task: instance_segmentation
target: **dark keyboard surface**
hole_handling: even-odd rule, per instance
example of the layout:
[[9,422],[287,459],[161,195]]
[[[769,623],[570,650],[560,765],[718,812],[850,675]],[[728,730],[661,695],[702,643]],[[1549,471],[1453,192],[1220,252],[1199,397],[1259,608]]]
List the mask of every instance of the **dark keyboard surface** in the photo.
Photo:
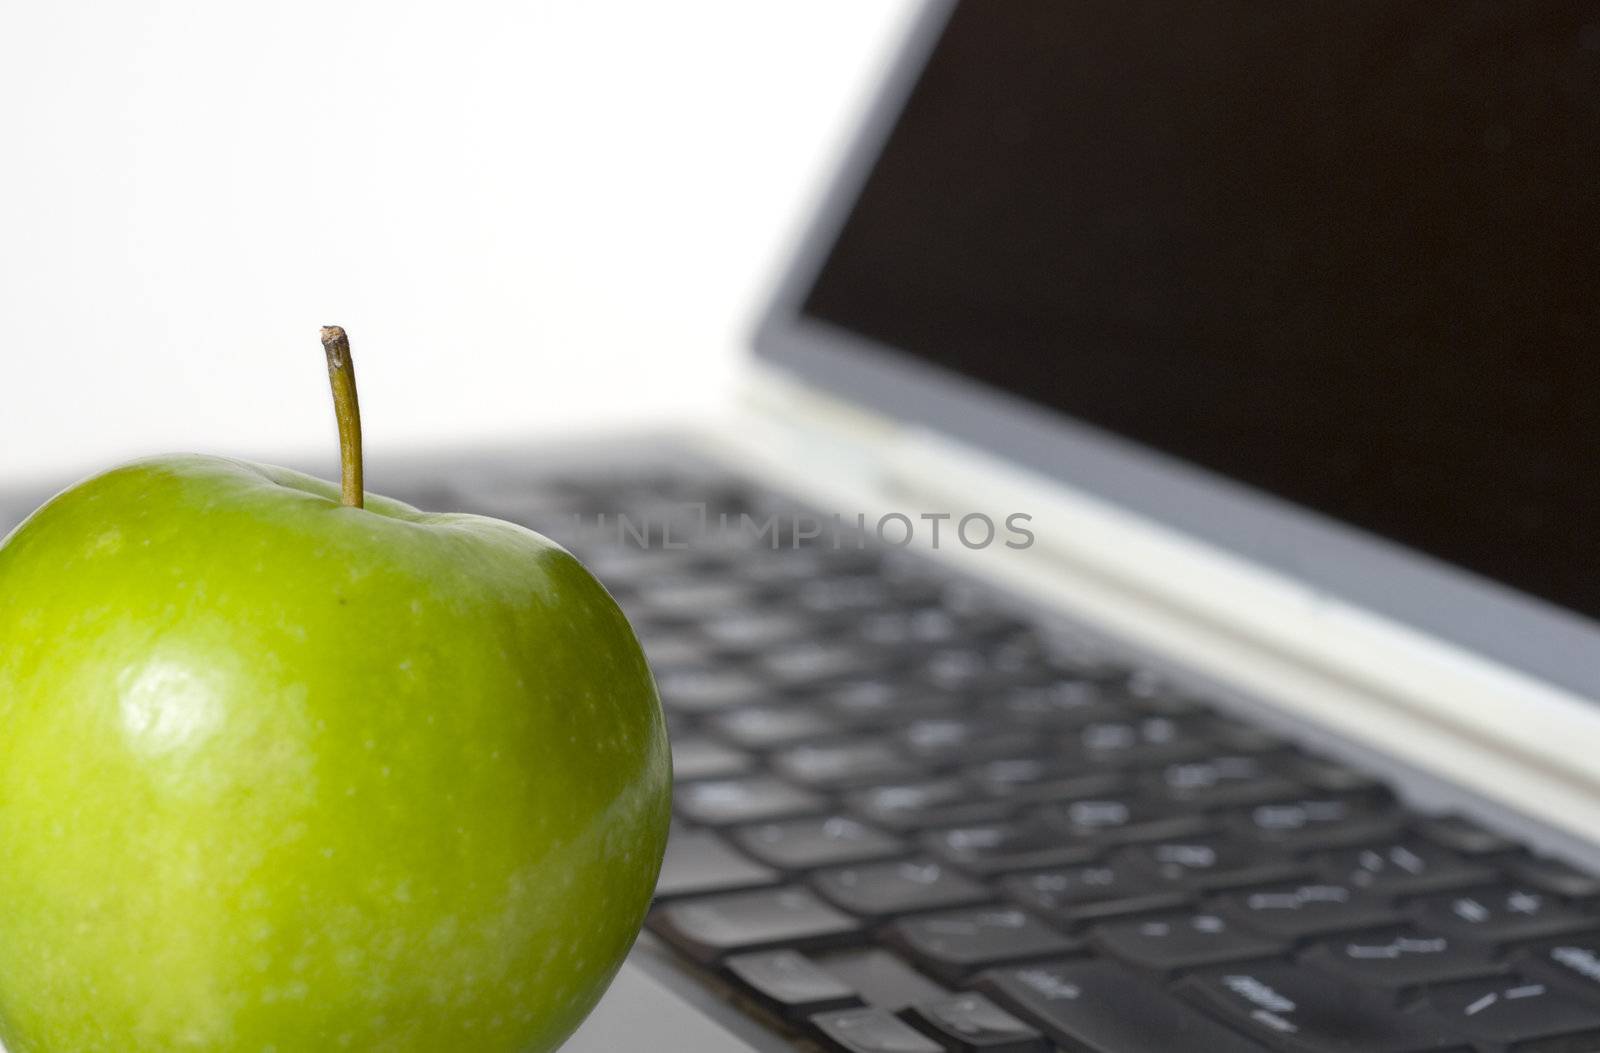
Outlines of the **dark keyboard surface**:
[[[747,513],[757,524],[786,507],[720,479],[615,476],[553,482],[482,508],[562,539],[590,565],[627,610],[653,663],[673,740],[677,784],[675,827],[648,928],[710,983],[773,1027],[812,1048],[853,1053],[1422,1053],[1600,1053],[1600,878],[1529,851],[1463,818],[1411,812],[1379,780],[1252,726],[1098,640],[1059,636],[929,561],[772,533],[695,533],[699,522]],[[632,530],[606,529],[601,516],[631,516]]]

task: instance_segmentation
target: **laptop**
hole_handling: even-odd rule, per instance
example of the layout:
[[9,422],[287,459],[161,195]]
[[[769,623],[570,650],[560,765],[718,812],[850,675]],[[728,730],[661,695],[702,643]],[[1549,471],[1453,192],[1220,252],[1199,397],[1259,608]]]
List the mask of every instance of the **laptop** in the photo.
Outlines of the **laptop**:
[[372,467],[373,488],[436,509],[480,510],[546,531],[584,557],[629,612],[654,665],[675,748],[675,826],[647,931],[570,1051],[918,1053],[1600,1052],[1600,445],[1600,179],[1600,4],[1263,4],[969,2],[926,6],[758,329],[748,383],[726,419],[667,433]]

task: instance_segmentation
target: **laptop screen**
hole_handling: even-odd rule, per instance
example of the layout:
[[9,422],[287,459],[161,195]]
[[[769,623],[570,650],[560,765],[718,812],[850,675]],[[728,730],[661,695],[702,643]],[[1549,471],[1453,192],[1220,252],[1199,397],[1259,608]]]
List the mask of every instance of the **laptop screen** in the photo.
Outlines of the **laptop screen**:
[[969,3],[956,8],[801,308],[809,316],[1595,618],[1600,611],[1600,218],[1600,6],[1592,1],[1307,4],[1017,1]]

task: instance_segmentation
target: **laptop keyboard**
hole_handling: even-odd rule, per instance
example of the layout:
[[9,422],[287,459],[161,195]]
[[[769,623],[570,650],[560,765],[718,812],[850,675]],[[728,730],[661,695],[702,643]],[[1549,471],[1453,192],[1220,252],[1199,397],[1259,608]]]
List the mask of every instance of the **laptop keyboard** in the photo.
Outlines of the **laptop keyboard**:
[[[771,533],[752,539],[696,527],[744,512],[760,523],[780,504],[727,482],[632,475],[546,483],[534,496],[485,496],[486,511],[522,521],[569,544],[600,576],[632,618],[654,667],[673,742],[676,779],[674,827],[648,928],[709,986],[799,1044],[839,1053],[1422,1053],[1597,1053],[1600,1049],[1600,879],[1458,817],[1413,813],[1379,780],[1251,725],[1100,641],[1048,631],[981,590],[916,557]],[[604,515],[632,524],[607,531]]]

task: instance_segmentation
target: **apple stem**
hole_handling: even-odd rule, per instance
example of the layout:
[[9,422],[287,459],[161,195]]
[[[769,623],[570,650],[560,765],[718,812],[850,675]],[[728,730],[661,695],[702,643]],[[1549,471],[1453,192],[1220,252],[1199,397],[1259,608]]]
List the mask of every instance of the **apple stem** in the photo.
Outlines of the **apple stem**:
[[340,326],[326,326],[321,329],[321,341],[325,350],[338,427],[341,459],[342,502],[346,507],[364,508],[363,461],[360,415],[355,376],[348,335]]

